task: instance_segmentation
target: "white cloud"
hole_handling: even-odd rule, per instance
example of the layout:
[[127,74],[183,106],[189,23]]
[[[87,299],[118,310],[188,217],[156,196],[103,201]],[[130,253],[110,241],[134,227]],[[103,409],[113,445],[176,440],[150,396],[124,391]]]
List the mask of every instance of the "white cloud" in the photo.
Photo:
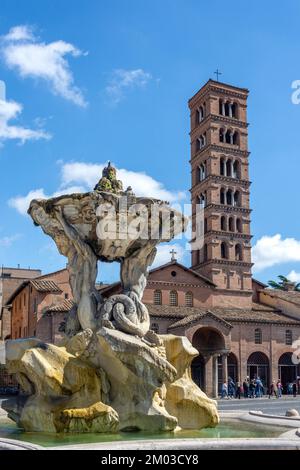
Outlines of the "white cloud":
[[20,25],[11,28],[8,34],[2,37],[2,45],[1,50],[5,63],[9,68],[17,70],[21,77],[31,77],[45,80],[50,86],[53,93],[73,102],[77,105],[83,107],[87,104],[80,89],[74,85],[74,79],[68,62],[64,56],[70,55],[76,57],[83,55],[82,51],[78,49],[73,45],[62,40],[55,41],[47,44],[43,42],[38,42],[37,38],[34,36],[31,28],[25,25]]
[[152,79],[152,75],[142,69],[127,70],[123,69],[116,69],[113,73],[111,79],[106,87],[106,93],[113,104],[118,104],[124,97],[127,90],[137,88],[142,88],[146,86],[148,82]]
[[190,252],[186,250],[185,251],[184,247],[178,244],[160,244],[157,248],[157,253],[155,259],[153,263],[152,268],[165,264],[171,261],[171,255],[170,251],[174,249],[176,253],[176,255],[175,256],[178,262],[183,262],[185,255]]
[[21,235],[19,234],[14,234],[16,235],[7,236],[0,238],[0,246],[2,247],[6,247],[6,248],[11,246],[15,241],[21,237]]
[[300,262],[300,241],[293,238],[282,239],[280,233],[273,236],[264,236],[258,240],[252,250],[252,257],[255,264],[253,270],[257,272],[269,267],[279,264],[290,262]]
[[19,41],[34,41],[34,37],[33,35],[32,28],[27,25],[21,25],[13,27],[12,27],[7,34],[3,37],[4,41],[8,42]]
[[293,270],[286,276],[290,281],[295,282],[300,282],[300,273],[299,273],[294,270]]
[[[32,199],[54,197],[63,194],[70,194],[76,192],[82,192],[91,191],[99,180],[102,174],[102,170],[106,164],[99,164],[75,162],[62,164],[61,171],[61,184],[57,191],[51,195],[47,195],[42,188],[29,191],[27,195],[23,196],[17,196],[9,200],[9,205],[17,210],[20,214],[25,215]],[[135,172],[123,169],[117,169],[117,177],[122,180],[125,189],[131,185],[137,196],[151,196],[158,199],[166,200],[172,202],[176,202],[186,196],[184,192],[180,191],[176,192],[167,190],[164,185],[145,173],[139,172]]]
[[23,143],[29,140],[48,139],[51,137],[49,133],[46,132],[42,129],[34,130],[27,128],[19,126],[11,125],[9,123],[12,119],[16,119],[22,112],[22,105],[14,101],[7,101],[4,99],[0,99],[0,142],[14,139],[19,140]]

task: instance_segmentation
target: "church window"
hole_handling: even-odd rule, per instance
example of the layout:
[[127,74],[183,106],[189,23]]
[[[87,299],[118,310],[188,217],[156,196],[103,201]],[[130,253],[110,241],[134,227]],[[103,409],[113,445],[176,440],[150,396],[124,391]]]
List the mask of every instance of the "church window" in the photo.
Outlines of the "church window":
[[178,304],[178,296],[177,291],[173,291],[175,290],[171,291],[170,292],[169,297],[170,303],[169,301],[170,305],[171,306],[177,306]]
[[293,337],[292,330],[286,330],[285,335],[285,344],[288,345],[292,345],[293,343]]
[[193,293],[191,292],[186,292],[185,297],[185,306],[188,307],[193,307]]
[[229,231],[233,232],[234,230],[234,221],[233,217],[230,217],[229,220]]
[[221,229],[222,231],[226,231],[227,230],[226,223],[226,218],[227,217],[223,216],[221,218]]
[[255,344],[262,344],[262,330],[260,328],[256,328],[258,329],[255,329],[254,334],[254,338]]
[[154,293],[154,305],[162,305],[162,294],[161,290],[155,290]]

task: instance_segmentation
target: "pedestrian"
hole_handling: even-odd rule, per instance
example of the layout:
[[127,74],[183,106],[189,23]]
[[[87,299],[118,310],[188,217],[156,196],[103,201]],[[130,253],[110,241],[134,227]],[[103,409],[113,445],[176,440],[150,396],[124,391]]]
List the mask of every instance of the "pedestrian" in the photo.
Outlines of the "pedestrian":
[[228,383],[228,393],[229,397],[233,399],[235,394],[235,384],[232,378],[230,377],[229,376]]
[[269,400],[273,395],[277,398],[278,398],[278,394],[277,387],[275,381],[273,381],[270,387],[269,392]]
[[293,391],[293,385],[290,381],[287,385],[287,391],[288,395],[292,395]]
[[295,380],[292,386],[293,394],[294,397],[298,396],[297,395],[297,384]]
[[236,385],[236,389],[235,398],[236,398],[240,399],[241,397],[241,386],[240,382],[237,382]]
[[255,386],[254,380],[251,380],[249,386],[249,394],[250,398],[254,398]]
[[228,387],[226,382],[225,381],[222,385],[221,392],[221,397],[222,399],[226,397],[229,398],[228,395]]
[[249,383],[247,379],[245,379],[243,383],[243,386],[244,398],[248,398],[249,396]]
[[283,387],[281,382],[279,378],[277,382],[278,398],[281,398],[282,396],[282,389]]

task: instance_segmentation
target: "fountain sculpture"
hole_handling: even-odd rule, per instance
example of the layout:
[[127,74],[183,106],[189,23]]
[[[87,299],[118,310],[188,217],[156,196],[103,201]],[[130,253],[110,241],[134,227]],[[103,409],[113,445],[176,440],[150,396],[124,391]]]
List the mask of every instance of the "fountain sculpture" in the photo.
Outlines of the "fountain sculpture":
[[[186,229],[187,220],[165,202],[147,197],[136,197],[130,187],[123,192],[122,184],[116,177],[116,170],[109,164],[103,171],[103,175],[93,192],[65,195],[45,200],[32,200],[28,211],[35,224],[54,240],[60,253],[68,259],[68,269],[74,304],[61,327],[65,338],[61,346],[44,343],[35,338],[8,341],[6,347],[7,367],[16,375],[23,392],[15,399],[9,399],[3,405],[11,418],[27,431],[50,432],[116,432],[120,430],[170,431],[180,428],[199,428],[217,425],[219,420],[215,401],[208,398],[191,379],[190,363],[198,353],[185,336],[159,335],[150,330],[149,312],[142,301],[148,270],[154,259],[159,242],[167,242]],[[122,293],[103,299],[95,286],[98,262],[120,262]]]

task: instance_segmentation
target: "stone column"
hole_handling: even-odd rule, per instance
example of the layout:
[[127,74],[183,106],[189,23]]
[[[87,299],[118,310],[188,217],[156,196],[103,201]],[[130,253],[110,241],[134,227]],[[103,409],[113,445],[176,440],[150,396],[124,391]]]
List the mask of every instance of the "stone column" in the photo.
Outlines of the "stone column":
[[218,398],[218,356],[214,356],[213,359],[213,395],[212,393],[213,398]]
[[228,107],[229,105],[229,117],[230,117],[234,116],[232,114],[232,103],[229,103]]
[[228,367],[227,358],[227,354],[223,354],[222,357],[222,368],[223,382],[224,382],[228,383]]
[[223,100],[222,105],[222,115],[225,116],[225,104]]
[[213,356],[208,356],[206,357],[205,358],[205,393],[209,396],[211,397],[212,396],[214,391],[213,388]]

